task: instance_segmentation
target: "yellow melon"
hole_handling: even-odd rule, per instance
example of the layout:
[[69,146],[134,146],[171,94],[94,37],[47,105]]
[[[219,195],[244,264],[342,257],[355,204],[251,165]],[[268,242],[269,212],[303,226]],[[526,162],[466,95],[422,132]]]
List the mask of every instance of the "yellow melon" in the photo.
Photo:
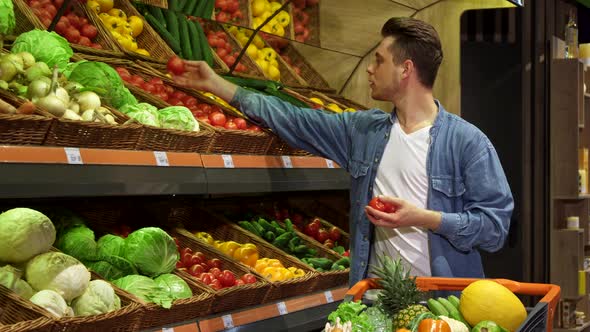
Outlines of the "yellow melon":
[[460,312],[468,323],[473,326],[481,321],[490,320],[511,331],[515,331],[526,318],[527,314],[526,309],[517,296],[504,286],[492,280],[479,280],[472,283],[463,290],[460,299]]

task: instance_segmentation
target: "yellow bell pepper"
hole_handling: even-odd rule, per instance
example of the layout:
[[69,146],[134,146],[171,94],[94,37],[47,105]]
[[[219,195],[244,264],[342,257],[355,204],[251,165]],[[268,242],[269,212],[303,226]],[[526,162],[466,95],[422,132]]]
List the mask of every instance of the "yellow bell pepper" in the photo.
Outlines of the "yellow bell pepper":
[[281,281],[285,280],[284,278],[284,274],[283,270],[285,270],[284,268],[276,267],[266,267],[262,272],[262,276],[271,281],[272,282]]
[[228,241],[221,243],[218,248],[224,253],[232,258],[234,253],[237,249],[241,247],[241,244],[238,243],[234,241]]
[[277,267],[284,268],[283,264],[277,259],[269,259],[268,262],[268,266],[271,267]]
[[268,258],[261,258],[256,261],[255,266],[254,268],[256,272],[261,273],[267,266],[268,268]]
[[305,273],[302,269],[298,268],[292,266],[287,269],[291,272],[292,272],[295,278],[299,277],[303,277],[305,274]]
[[209,233],[205,232],[198,232],[194,233],[195,236],[210,245],[214,245],[214,239]]
[[233,258],[249,266],[254,267],[256,266],[256,262],[258,261],[259,255],[257,248],[254,245],[254,248],[250,247],[251,246],[242,245],[241,247],[235,250],[233,254]]

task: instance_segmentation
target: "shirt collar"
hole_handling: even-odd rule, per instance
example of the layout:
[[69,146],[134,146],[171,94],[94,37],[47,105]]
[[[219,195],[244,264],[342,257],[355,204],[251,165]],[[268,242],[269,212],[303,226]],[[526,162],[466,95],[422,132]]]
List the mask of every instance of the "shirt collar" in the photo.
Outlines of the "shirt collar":
[[[431,135],[435,135],[439,127],[444,123],[446,116],[446,111],[445,109],[438,99],[434,100],[438,108],[438,113],[436,118],[430,130]],[[389,120],[391,124],[395,123],[397,116],[395,110],[395,105],[392,110],[390,115]]]

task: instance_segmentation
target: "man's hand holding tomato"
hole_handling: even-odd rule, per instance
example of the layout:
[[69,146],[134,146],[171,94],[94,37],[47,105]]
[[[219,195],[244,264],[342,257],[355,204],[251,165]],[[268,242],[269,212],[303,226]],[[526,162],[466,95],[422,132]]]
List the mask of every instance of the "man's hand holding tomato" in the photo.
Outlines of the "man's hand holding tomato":
[[365,211],[368,218],[375,226],[393,228],[416,226],[414,227],[423,227],[432,230],[436,230],[440,225],[442,216],[440,212],[419,208],[408,202],[402,199],[385,196],[380,196],[373,199],[368,206],[365,207]]
[[172,57],[168,63],[168,69],[173,75],[173,80],[178,84],[184,87],[203,91],[210,92],[228,102],[232,99],[237,89],[237,86],[221,77],[204,61],[190,61],[179,59]]

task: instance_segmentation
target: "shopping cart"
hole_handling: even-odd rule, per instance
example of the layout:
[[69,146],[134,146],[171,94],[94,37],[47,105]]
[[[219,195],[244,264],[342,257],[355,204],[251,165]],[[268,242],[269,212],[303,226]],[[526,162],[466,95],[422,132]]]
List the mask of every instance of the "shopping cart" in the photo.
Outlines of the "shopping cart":
[[[517,331],[522,332],[552,331],[554,313],[560,297],[560,287],[552,284],[527,283],[514,281],[506,279],[492,279],[503,285],[516,294],[539,296],[544,296],[533,308],[527,308],[528,316]],[[419,289],[423,291],[461,291],[470,284],[478,279],[430,277],[416,277],[416,283]],[[363,296],[367,290],[380,288],[376,278],[362,280],[355,284],[345,295],[344,301],[355,301],[362,300]]]

